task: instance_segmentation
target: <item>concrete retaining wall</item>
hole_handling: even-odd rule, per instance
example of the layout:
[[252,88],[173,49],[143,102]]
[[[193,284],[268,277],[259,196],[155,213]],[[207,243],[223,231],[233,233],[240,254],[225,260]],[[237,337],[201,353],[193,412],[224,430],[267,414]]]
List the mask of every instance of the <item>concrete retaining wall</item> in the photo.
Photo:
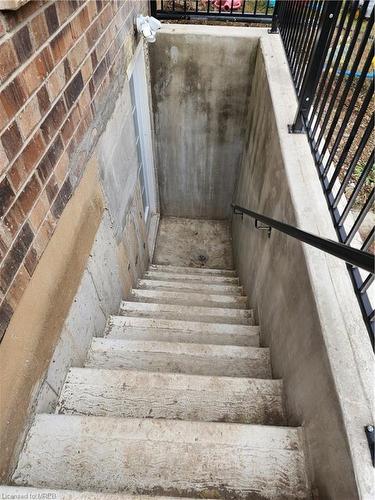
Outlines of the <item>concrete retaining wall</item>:
[[212,30],[202,26],[164,25],[155,43],[150,49],[151,75],[161,211],[162,215],[182,217],[204,217],[212,219],[228,218],[230,214],[230,203],[244,144],[246,125],[245,121],[250,85],[253,77],[255,57],[259,37],[253,29],[254,37],[249,36],[249,29],[216,27]]
[[[271,347],[274,377],[283,377],[290,425],[304,425],[307,451],[310,463],[312,481],[321,498],[344,500],[374,497],[373,469],[363,427],[373,420],[372,411],[373,358],[370,344],[345,264],[340,261],[274,230],[269,240],[267,234],[254,228],[254,221],[246,217],[233,216],[233,234],[235,263],[251,304],[257,307],[262,336],[262,343]],[[325,237],[336,239],[306,137],[288,134],[287,124],[292,123],[296,110],[296,98],[285,56],[279,37],[270,35],[261,36],[250,98],[247,141],[234,200],[238,204]]]

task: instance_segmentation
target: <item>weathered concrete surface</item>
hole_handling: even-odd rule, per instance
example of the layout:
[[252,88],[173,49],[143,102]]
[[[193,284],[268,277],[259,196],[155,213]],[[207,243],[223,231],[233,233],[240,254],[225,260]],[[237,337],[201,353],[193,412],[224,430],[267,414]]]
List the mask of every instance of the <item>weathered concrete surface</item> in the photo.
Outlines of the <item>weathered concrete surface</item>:
[[282,380],[237,378],[221,376],[216,377],[174,373],[158,373],[139,371],[84,368],[72,368],[69,373],[59,400],[58,413],[119,417],[120,418],[156,418],[201,421],[256,424],[263,425],[285,425],[282,397]]
[[[190,219],[171,217],[165,217],[160,220],[157,243],[153,260],[155,264],[159,264],[177,266],[186,266],[208,268],[214,268],[226,270],[233,268],[233,262],[230,225],[227,221]],[[167,271],[172,272],[171,267]]]
[[56,500],[195,500],[191,498],[170,497],[135,495],[129,495],[122,493],[117,494],[105,493],[97,493],[89,491],[80,491],[64,490],[46,489],[11,486],[0,486],[0,492],[1,498],[7,498],[11,499],[22,498],[50,498]]
[[13,478],[16,484],[44,487],[47,483],[51,488],[86,489],[108,492],[126,491],[130,493],[158,493],[221,498],[254,499],[306,499],[310,497],[305,473],[300,430],[284,427],[153,419],[124,419],[118,418],[57,415],[38,415],[30,431],[29,438]]
[[86,366],[97,368],[153,371],[158,372],[168,372],[215,376],[266,378],[271,378],[271,367],[268,348],[259,348],[244,346],[210,345],[170,342],[147,341],[108,339],[98,339],[93,339],[87,361]]
[[160,303],[198,306],[221,307],[243,309],[247,309],[247,297],[243,296],[211,294],[209,291],[201,293],[186,291],[180,291],[170,290],[166,291],[154,290],[147,290],[133,289],[128,300],[139,302]]
[[[373,357],[369,341],[344,263],[273,230],[271,237],[254,229],[254,222],[246,217],[233,216],[233,232],[235,263],[251,304],[256,305],[262,327],[262,343],[271,346],[274,375],[283,378],[290,424],[304,424],[307,447],[311,462],[313,485],[319,490],[319,498],[346,500],[375,498],[374,475],[363,427],[374,419],[372,411],[374,370]],[[249,132],[235,200],[239,204],[328,238],[336,239],[305,135],[288,135],[287,124],[292,122],[296,111],[295,93],[282,46],[278,36],[264,36],[261,41],[252,88],[248,120]]]
[[229,217],[232,194],[244,145],[245,133],[247,127],[245,119],[250,87],[254,71],[254,65],[260,30],[248,28],[225,28],[217,26],[202,26],[164,25],[158,34],[157,44],[150,46],[151,81],[153,94],[154,121],[161,210],[162,215],[182,217],[220,219]]
[[239,296],[243,295],[243,291],[242,286],[227,284],[218,284],[214,283],[210,284],[203,284],[200,282],[185,282],[182,277],[181,281],[156,280],[148,279],[139,279],[137,285],[137,289],[142,290],[172,291],[188,292],[201,294],[206,293],[213,295],[220,295]]
[[252,325],[253,323],[253,310],[234,309],[219,307],[213,307],[167,304],[140,303],[140,302],[123,301],[121,304],[120,313],[126,316],[148,317],[157,318],[197,321],[201,321],[205,322]]
[[55,231],[13,316],[6,335],[1,345],[0,356],[1,395],[0,400],[0,438],[2,451],[0,455],[0,477],[2,481],[8,474],[15,451],[21,444],[23,435],[35,396],[41,383],[41,379],[48,366],[70,307],[79,286],[89,253],[104,210],[104,202],[97,175],[97,165],[94,159],[86,170],[81,182],[62,215]]
[[108,320],[104,335],[109,338],[141,340],[147,340],[183,342],[201,344],[228,345],[237,345],[259,347],[259,326],[239,325],[216,323],[208,323],[196,321],[183,321],[136,317],[116,316],[111,316]]

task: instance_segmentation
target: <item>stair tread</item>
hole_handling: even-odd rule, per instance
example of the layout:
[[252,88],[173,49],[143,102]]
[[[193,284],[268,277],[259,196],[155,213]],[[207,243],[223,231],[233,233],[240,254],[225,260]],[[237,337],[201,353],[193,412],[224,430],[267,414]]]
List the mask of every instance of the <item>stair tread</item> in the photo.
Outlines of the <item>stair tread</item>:
[[166,319],[201,319],[202,321],[211,322],[250,324],[253,320],[253,311],[250,309],[235,309],[220,307],[205,307],[170,304],[158,304],[143,302],[122,301],[120,308],[120,314],[154,317],[163,317]]
[[173,290],[194,293],[201,293],[206,292],[210,294],[242,296],[243,294],[243,290],[242,286],[230,284],[225,284],[211,283],[211,284],[196,282],[173,281],[157,280],[145,278],[137,281],[137,289],[158,290],[172,291]]
[[133,289],[127,301],[133,301],[168,304],[172,304],[190,306],[213,307],[227,308],[248,309],[246,296],[223,295],[171,290],[167,291],[159,290]]
[[178,266],[158,264],[152,264],[149,266],[149,270],[156,271],[167,271],[171,273],[199,274],[206,275],[211,275],[228,276],[237,277],[236,271],[232,269],[228,269],[206,268],[200,267]]
[[169,373],[154,373],[130,370],[116,370],[85,368],[72,368],[69,372],[60,397],[58,412],[62,413],[139,418],[154,418],[251,423],[280,425],[285,424],[282,401],[282,380],[276,380],[203,376]]
[[126,369],[132,369],[162,372],[174,372],[201,375],[241,377],[272,378],[269,349],[265,348],[242,346],[196,344],[186,343],[113,339],[94,338],[87,357],[86,366],[99,368]]
[[112,316],[108,320],[104,335],[108,338],[127,338],[137,340],[149,340],[170,341],[206,344],[237,345],[247,345],[257,347],[259,346],[259,326],[244,325],[236,324],[210,323],[196,321],[176,320],[158,319],[142,317]]
[[144,279],[160,280],[171,282],[179,282],[181,281],[193,283],[212,284],[224,284],[239,285],[239,278],[234,276],[228,276],[200,274],[188,274],[172,273],[165,271],[149,270],[144,274]]
[[13,478],[14,484],[59,488],[116,492],[120,491],[167,494],[178,491],[180,496],[212,496],[207,492],[212,491],[216,496],[244,499],[257,495],[262,498],[307,498],[307,484],[299,429],[293,428],[239,424],[150,419],[128,419],[105,417],[54,415],[37,415],[31,428]]
[[[133,495],[121,493],[97,493],[90,491],[77,491],[61,489],[45,489],[29,487],[9,486],[0,486],[0,498],[26,498],[32,498],[64,500],[148,500],[200,500],[197,498],[177,497],[163,496]],[[214,499],[206,499],[210,500]]]

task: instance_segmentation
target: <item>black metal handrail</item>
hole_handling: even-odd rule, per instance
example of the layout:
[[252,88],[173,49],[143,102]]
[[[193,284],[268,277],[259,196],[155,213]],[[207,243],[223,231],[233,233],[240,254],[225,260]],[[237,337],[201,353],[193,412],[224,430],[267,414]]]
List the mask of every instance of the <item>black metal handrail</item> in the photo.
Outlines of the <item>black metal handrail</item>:
[[332,255],[354,266],[364,269],[370,273],[374,273],[374,257],[370,254],[361,250],[356,249],[335,241],[321,237],[295,227],[291,225],[272,218],[240,206],[236,204],[231,204],[235,214],[244,214],[249,216],[256,221],[259,221],[266,225],[316,248]]

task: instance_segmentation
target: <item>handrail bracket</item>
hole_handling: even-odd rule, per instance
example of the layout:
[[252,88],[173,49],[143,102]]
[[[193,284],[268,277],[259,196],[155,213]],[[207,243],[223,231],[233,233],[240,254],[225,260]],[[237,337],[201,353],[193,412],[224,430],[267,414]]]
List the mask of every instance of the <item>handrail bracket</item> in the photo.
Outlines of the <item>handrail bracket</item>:
[[268,233],[268,238],[272,237],[271,236],[271,232],[272,230],[271,226],[264,224],[263,224],[257,219],[255,219],[255,228],[259,230],[266,230]]

